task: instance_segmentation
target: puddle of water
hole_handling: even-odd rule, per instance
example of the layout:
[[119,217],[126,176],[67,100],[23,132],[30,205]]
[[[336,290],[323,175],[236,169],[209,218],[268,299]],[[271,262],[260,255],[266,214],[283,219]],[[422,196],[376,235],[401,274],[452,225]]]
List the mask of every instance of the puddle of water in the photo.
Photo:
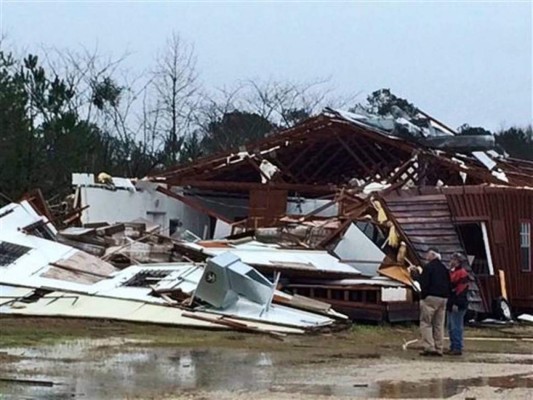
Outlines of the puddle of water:
[[38,399],[61,398],[99,399],[144,396],[148,397],[160,394],[178,393],[182,391],[200,388],[204,390],[243,390],[250,387],[261,390],[266,390],[274,379],[275,372],[271,355],[267,353],[232,350],[175,350],[168,348],[121,348],[118,343],[110,348],[108,343],[90,343],[84,340],[69,342],[64,344],[30,349],[6,349],[8,354],[24,357],[1,367],[0,377],[54,382],[50,388],[19,382],[0,382],[0,399],[33,398]]
[[483,377],[459,380],[453,379],[434,379],[415,382],[395,382],[389,381],[379,382],[379,397],[398,398],[447,398],[459,393],[468,388],[488,386],[488,387],[504,389],[525,388],[533,388],[533,375],[530,373],[498,377]]
[[525,375],[457,380],[451,379],[433,379],[416,382],[394,381],[384,381],[368,384],[353,383],[353,385],[339,384],[334,385],[328,384],[310,384],[306,385],[296,384],[274,385],[269,389],[274,392],[302,393],[328,396],[400,399],[448,398],[461,392],[468,388],[485,386],[502,389],[533,388],[533,378]]
[[[0,377],[52,382],[53,386],[33,385],[29,383],[0,381],[0,399],[110,399],[134,397],[156,398],[163,395],[179,394],[185,391],[262,391],[324,395],[375,398],[379,397],[398,398],[445,398],[458,393],[468,387],[479,386],[489,386],[499,388],[533,388],[533,377],[524,375],[459,380],[447,379],[436,379],[413,382],[384,381],[375,383],[359,382],[350,374],[346,375],[346,368],[334,363],[324,366],[315,364],[287,366],[283,364],[280,354],[242,349],[199,349],[195,350],[143,347],[128,347],[128,341],[111,339],[102,341],[80,340],[46,347],[6,349],[7,354],[23,356],[0,366]],[[364,364],[359,365],[360,360],[350,360],[350,369],[364,368]]]

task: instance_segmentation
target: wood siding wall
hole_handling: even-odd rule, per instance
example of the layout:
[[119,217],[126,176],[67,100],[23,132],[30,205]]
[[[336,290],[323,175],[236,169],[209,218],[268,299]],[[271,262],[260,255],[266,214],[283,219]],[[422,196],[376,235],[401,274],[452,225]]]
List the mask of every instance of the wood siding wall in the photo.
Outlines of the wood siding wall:
[[[521,272],[519,234],[521,221],[528,220],[533,224],[533,191],[523,189],[487,187],[477,187],[475,188],[448,188],[445,192],[452,214],[457,222],[476,221],[486,221],[495,272],[501,269],[505,271],[507,290],[511,305],[516,309],[533,310],[533,272]],[[499,282],[497,291],[493,284],[498,280],[493,278],[488,292],[493,296],[499,292]]]

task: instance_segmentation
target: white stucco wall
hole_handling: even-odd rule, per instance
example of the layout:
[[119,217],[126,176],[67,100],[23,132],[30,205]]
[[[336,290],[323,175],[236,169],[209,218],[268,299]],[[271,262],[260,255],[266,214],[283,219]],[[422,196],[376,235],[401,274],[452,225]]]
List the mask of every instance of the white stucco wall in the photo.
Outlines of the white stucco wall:
[[153,190],[131,191],[118,189],[114,191],[99,187],[80,187],[82,206],[90,205],[87,209],[83,211],[81,219],[83,223],[108,222],[108,223],[127,222],[140,218],[144,218],[160,225],[163,232],[168,233],[170,219],[179,219],[182,224],[181,230],[186,229],[201,237],[209,228],[210,221],[208,216],[190,207],[175,199]]

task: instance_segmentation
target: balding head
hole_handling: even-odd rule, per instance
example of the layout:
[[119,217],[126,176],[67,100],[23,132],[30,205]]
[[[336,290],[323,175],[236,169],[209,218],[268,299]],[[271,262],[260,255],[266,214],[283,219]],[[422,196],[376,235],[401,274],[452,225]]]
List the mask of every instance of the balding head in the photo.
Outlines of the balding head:
[[436,248],[429,248],[426,253],[426,259],[429,263],[430,262],[436,259],[440,260],[441,259],[441,255]]

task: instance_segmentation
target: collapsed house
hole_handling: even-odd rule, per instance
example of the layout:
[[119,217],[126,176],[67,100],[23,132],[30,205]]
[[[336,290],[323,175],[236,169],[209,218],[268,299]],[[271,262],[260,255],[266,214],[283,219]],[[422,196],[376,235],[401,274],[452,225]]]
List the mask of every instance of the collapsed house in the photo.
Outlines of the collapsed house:
[[[503,313],[508,302],[516,312],[533,310],[533,285],[531,224],[533,220],[533,163],[510,158],[496,148],[493,136],[460,136],[441,122],[422,112],[412,118],[396,109],[394,115],[383,117],[326,109],[323,113],[289,129],[234,150],[213,155],[142,180],[115,179],[102,184],[93,174],[73,174],[73,185],[76,189],[69,221],[75,216],[84,227],[98,227],[101,222],[112,224],[139,219],[158,226],[172,238],[168,262],[183,256],[193,262],[204,262],[226,252],[231,252],[275,282],[278,272],[283,276],[277,285],[285,292],[326,302],[353,319],[395,322],[418,319],[418,287],[407,272],[408,265],[424,265],[424,252],[430,247],[438,248],[446,264],[455,251],[468,255],[470,279],[470,310],[478,314]],[[124,243],[115,243],[126,263],[140,256]],[[70,240],[84,238],[71,231]]]
[[39,214],[27,200],[18,204],[11,204],[0,209],[0,314],[57,317],[98,318],[174,325],[192,327],[233,329],[252,332],[264,332],[272,334],[299,333],[331,328],[346,321],[346,317],[332,310],[329,305],[299,296],[290,296],[275,289],[277,281],[271,282],[252,267],[244,263],[235,255],[224,251],[204,264],[190,262],[132,265],[121,270],[103,259],[57,241],[59,233],[46,217]]
[[[533,221],[533,163],[508,157],[496,148],[492,136],[462,136],[423,112],[412,118],[402,115],[379,117],[327,109],[321,114],[285,131],[273,134],[261,141],[244,146],[237,150],[220,153],[168,171],[151,179],[163,185],[157,190],[170,196],[175,187],[186,192],[189,206],[196,204],[199,211],[209,206],[205,200],[211,197],[227,199],[224,207],[216,203],[210,209],[228,219],[234,218],[229,238],[239,238],[247,235],[305,249],[317,249],[333,253],[344,242],[350,242],[337,257],[358,269],[366,279],[386,276],[408,288],[408,294],[401,302],[416,303],[416,290],[404,268],[410,264],[423,265],[423,254],[430,247],[438,248],[446,264],[454,252],[463,252],[470,259],[470,308],[477,313],[490,313],[501,306],[501,298],[507,300],[515,311],[533,311],[533,285],[531,225]],[[382,302],[381,296],[347,290],[353,282],[340,286],[339,281],[324,279],[318,284],[301,276],[288,283],[289,288],[334,304],[345,301],[355,309],[366,309]],[[224,213],[235,205],[246,205],[246,211],[240,218]],[[414,308],[407,308],[404,317],[408,318]],[[370,240],[361,242],[355,235],[362,236]],[[386,308],[399,303],[389,302]]]

